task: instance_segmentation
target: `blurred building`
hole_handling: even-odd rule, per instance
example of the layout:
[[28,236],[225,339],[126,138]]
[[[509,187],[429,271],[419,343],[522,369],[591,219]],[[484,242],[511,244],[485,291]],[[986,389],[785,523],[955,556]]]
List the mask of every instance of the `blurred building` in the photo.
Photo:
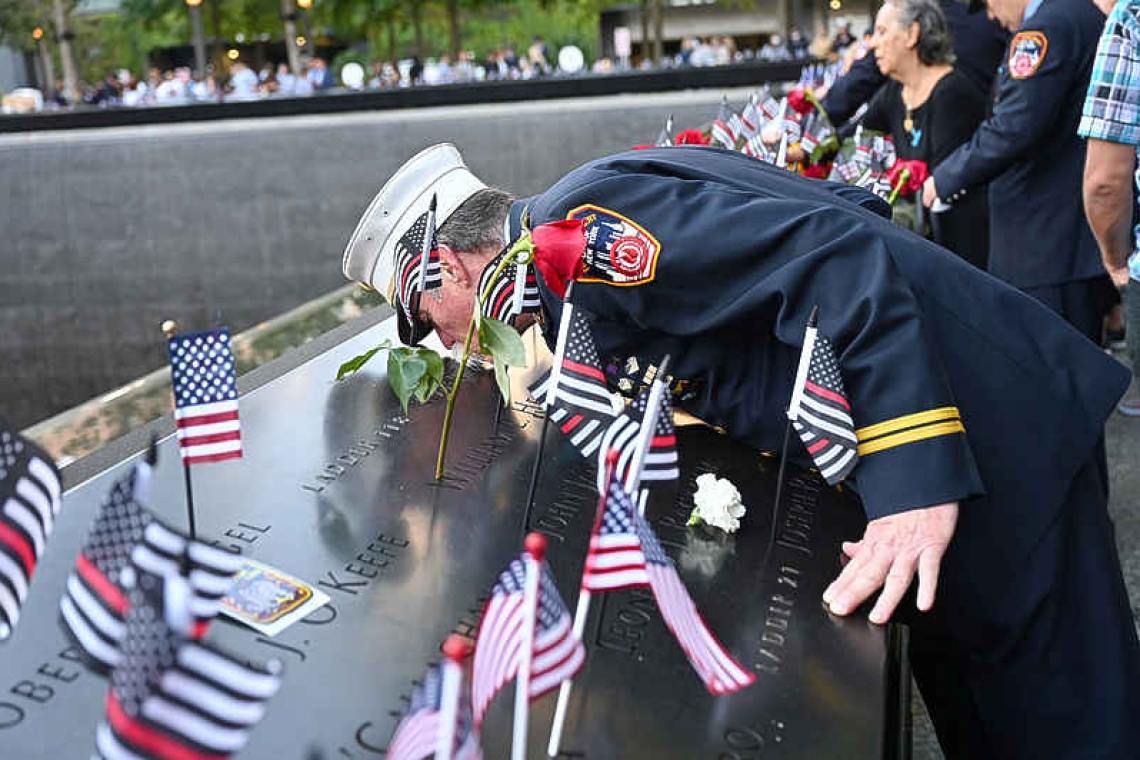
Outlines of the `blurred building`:
[[[678,54],[685,38],[731,37],[737,49],[758,50],[772,33],[786,36],[789,27],[795,25],[809,38],[819,34],[830,35],[840,23],[854,22],[852,29],[856,35],[870,25],[878,3],[873,0],[752,0],[750,4],[712,0],[662,0],[663,10],[662,35],[666,56]],[[638,3],[609,6],[600,15],[601,55],[612,58],[620,58],[620,40],[628,35],[632,59],[641,57],[643,36],[642,17],[643,6]],[[652,12],[647,10],[650,43],[654,34]]]
[[26,56],[22,52],[6,47],[0,47],[0,93],[9,92],[18,87],[30,86],[31,82],[29,75]]

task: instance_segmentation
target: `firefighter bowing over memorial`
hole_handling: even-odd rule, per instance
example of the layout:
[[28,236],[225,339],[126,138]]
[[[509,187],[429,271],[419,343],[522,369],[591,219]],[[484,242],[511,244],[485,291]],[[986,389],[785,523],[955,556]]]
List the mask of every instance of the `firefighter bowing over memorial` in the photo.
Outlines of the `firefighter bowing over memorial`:
[[868,617],[879,624],[894,616],[912,625],[912,664],[949,758],[1128,757],[1140,743],[1140,652],[1109,525],[1095,454],[1105,419],[1128,385],[1127,372],[1038,302],[978,271],[948,252],[889,223],[887,205],[858,189],[799,178],[737,153],[701,147],[651,149],[601,158],[572,171],[539,196],[517,200],[478,181],[453,147],[440,144],[417,155],[389,180],[364,215],[344,254],[344,273],[394,298],[395,244],[437,198],[443,284],[409,314],[396,302],[401,339],[416,343],[434,329],[448,346],[466,333],[482,271],[507,243],[543,225],[578,219],[585,250],[538,246],[535,263],[543,336],[553,348],[567,279],[574,278],[573,303],[591,315],[597,349],[608,366],[648,368],[668,353],[679,406],[755,447],[772,450],[780,445],[801,343],[812,307],[819,309],[819,330],[833,345],[857,430],[859,460],[847,482],[860,494],[869,521],[862,538],[843,547],[851,559],[823,596],[833,613],[844,616],[874,598]]

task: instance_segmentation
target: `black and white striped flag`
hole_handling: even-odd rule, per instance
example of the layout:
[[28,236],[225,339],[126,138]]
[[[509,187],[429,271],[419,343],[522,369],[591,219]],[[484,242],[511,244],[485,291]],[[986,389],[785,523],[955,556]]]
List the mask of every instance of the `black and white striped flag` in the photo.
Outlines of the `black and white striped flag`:
[[566,302],[564,306],[559,341],[562,356],[560,361],[556,350],[555,365],[527,389],[529,394],[547,408],[550,418],[571,441],[585,458],[595,453],[608,424],[615,416],[612,397],[606,386],[600,358],[593,339],[588,319],[583,311]]
[[[628,410],[618,415],[608,427],[602,438],[598,458],[597,481],[599,493],[605,493],[606,455],[613,448],[620,453],[614,472],[615,481],[624,485],[629,477],[630,470],[638,465],[635,461],[636,451],[646,417],[651,388],[646,388],[641,391]],[[663,483],[677,480],[679,476],[679,464],[672,408],[668,392],[663,388],[653,422],[654,432],[650,439],[641,468],[639,482],[643,485],[650,483]]]
[[130,610],[126,617],[122,661],[115,667],[106,699],[106,718],[97,728],[95,759],[104,760],[189,760],[226,758],[244,747],[250,730],[264,716],[265,704],[280,688],[280,664],[274,661],[264,668],[253,666],[210,645],[192,640],[181,628],[188,618],[187,591],[178,587],[186,582],[177,575],[164,578],[144,573],[130,592]]
[[241,557],[190,539],[165,525],[148,508],[152,466],[141,461],[125,476],[116,482],[97,513],[60,601],[60,612],[65,628],[98,668],[111,668],[120,663],[126,616],[130,607],[128,591],[139,571],[160,575],[171,573],[187,575],[191,592],[190,604],[193,621],[190,635],[197,639],[205,634],[208,625],[219,610],[222,597],[227,593],[233,576],[241,568]]
[[[477,292],[482,300],[481,312],[483,316],[506,322],[521,313],[537,313],[542,308],[534,268],[530,266],[507,263],[495,278],[497,268],[509,251],[509,245],[487,265],[481,274]],[[517,292],[521,279],[522,285],[522,301],[519,305]]]
[[61,504],[61,487],[59,473],[52,460],[44,451],[0,420],[0,642],[10,637],[18,621],[33,573],[50,535]]
[[850,404],[847,400],[839,367],[832,345],[827,337],[818,333],[816,325],[816,313],[814,309],[805,336],[805,340],[788,415],[813,461],[828,484],[833,485],[843,480],[854,468],[858,461],[857,449],[858,445]]

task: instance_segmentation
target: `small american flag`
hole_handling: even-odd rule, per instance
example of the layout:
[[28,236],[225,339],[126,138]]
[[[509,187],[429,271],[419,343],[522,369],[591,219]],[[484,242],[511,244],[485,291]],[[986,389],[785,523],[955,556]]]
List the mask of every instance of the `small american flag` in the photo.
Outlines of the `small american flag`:
[[775,162],[776,154],[763,141],[760,132],[756,132],[747,139],[742,147],[741,152],[758,159],[771,163]]
[[740,117],[743,127],[741,135],[747,139],[758,133],[763,122],[763,118],[758,101],[758,95],[754,92]]
[[526,265],[522,265],[523,274],[519,275],[519,265],[512,262],[503,267],[498,277],[494,279],[494,274],[500,264],[509,251],[508,246],[483,269],[477,291],[483,299],[481,310],[483,316],[506,322],[515,314],[515,294],[517,282],[520,276],[526,279],[523,294],[522,313],[537,313],[542,308],[534,268]]
[[573,310],[568,320],[564,354],[556,377],[557,387],[550,389],[553,370],[547,372],[528,388],[530,395],[547,406],[551,419],[585,457],[591,456],[597,449],[608,423],[615,415],[611,395],[606,386],[600,358],[594,343],[588,320],[583,311],[566,302],[562,308]]
[[[441,666],[431,665],[413,690],[407,712],[396,729],[386,751],[386,760],[418,760],[435,755],[441,727],[441,707],[443,695],[443,675]],[[453,756],[457,760],[475,760],[482,757],[477,737],[473,732],[473,722],[469,701],[461,698],[458,712]]]
[[814,311],[805,339],[804,354],[810,356],[805,372],[802,366],[805,357],[801,355],[801,367],[796,380],[802,384],[794,390],[789,416],[806,449],[828,484],[833,485],[843,480],[854,468],[858,462],[857,441],[850,405],[847,400],[838,362],[829,339],[814,330]]
[[713,141],[728,149],[733,149],[738,134],[739,118],[729,105],[726,97],[724,97],[712,126],[711,135]]
[[[472,671],[472,701],[476,725],[480,725],[491,701],[506,682],[516,676],[523,655],[524,591],[526,576],[526,559],[520,557],[513,560],[500,576],[492,591],[479,628]],[[584,663],[585,651],[580,639],[573,634],[571,615],[558,592],[552,574],[543,562],[538,594],[529,690],[529,698],[534,699],[559,686],[562,681],[573,677]]]
[[241,568],[241,557],[189,539],[161,523],[145,505],[148,500],[151,469],[147,463],[139,463],[125,476],[115,483],[97,513],[82,549],[68,578],[59,607],[64,626],[96,668],[110,668],[119,663],[129,604],[129,587],[139,571],[159,574],[184,572],[188,575],[191,589],[192,637],[200,638],[219,609],[221,599],[228,590],[232,576]]
[[182,334],[169,338],[168,346],[176,408],[175,415],[182,458],[186,465],[242,457],[241,436],[233,356],[228,328],[216,330]]
[[[651,388],[643,388],[628,410],[620,414],[611,422],[602,438],[599,450],[597,475],[599,493],[606,491],[606,454],[614,448],[620,453],[614,473],[616,481],[625,485],[631,468],[638,464],[633,461],[645,417]],[[678,457],[672,407],[668,392],[661,394],[654,424],[654,432],[640,474],[640,481],[646,483],[676,481],[679,476]]]
[[265,702],[274,695],[280,686],[279,663],[267,668],[254,667],[209,645],[184,638],[169,621],[175,619],[173,596],[165,592],[170,581],[148,574],[140,577],[138,584],[131,592],[130,610],[125,621],[124,658],[114,670],[106,699],[106,717],[96,730],[96,759],[145,758],[149,760],[196,760],[228,757],[245,746],[249,731],[263,717]]
[[37,446],[0,421],[0,642],[10,637],[18,621],[22,605],[26,598],[32,575],[52,530],[61,505],[61,488],[59,474],[50,457]]
[[650,586],[664,620],[709,691],[714,694],[732,693],[754,682],[756,676],[740,664],[710,632],[678,575],[671,559],[666,555],[647,521],[638,515],[626,492],[616,481],[611,483],[604,514],[591,539],[583,580],[583,588],[590,591],[608,591],[623,588]]
[[758,98],[760,110],[767,122],[775,121],[780,115],[781,107],[780,102],[772,95],[770,90],[765,87]]

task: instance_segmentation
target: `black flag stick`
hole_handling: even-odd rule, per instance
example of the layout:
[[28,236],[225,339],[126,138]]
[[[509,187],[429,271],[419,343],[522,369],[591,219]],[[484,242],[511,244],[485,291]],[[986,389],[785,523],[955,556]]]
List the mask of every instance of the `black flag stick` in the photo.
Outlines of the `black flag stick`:
[[[190,539],[196,539],[196,526],[190,466],[183,456],[182,460],[184,471],[184,477],[187,507],[189,535]],[[177,323],[173,320],[166,320],[162,325],[162,331],[168,340],[174,337],[178,328]]]
[[[529,528],[529,520],[533,507],[537,484],[543,460],[546,439],[550,423],[550,404],[545,402],[551,398],[555,391],[555,376],[554,371],[561,362],[564,354],[565,346],[565,336],[561,333],[569,321],[564,316],[561,322],[552,367],[551,381],[547,390],[547,399],[543,399],[545,412],[540,433],[539,444],[530,480],[523,521],[524,534]],[[567,286],[563,302],[562,314],[565,315],[568,308],[572,309],[571,295],[574,285],[572,280]]]
[[[780,504],[783,486],[788,447],[793,424],[798,415],[798,406],[797,389],[803,385],[800,369],[806,370],[804,359],[805,354],[810,358],[810,348],[806,345],[806,341],[802,351],[801,358],[794,383],[792,401],[787,412],[788,421],[786,425],[778,471],[777,482],[772,514],[772,522],[768,544],[763,564],[762,577],[767,568],[768,559],[773,551],[777,529]],[[810,314],[806,330],[816,329],[818,322],[818,306],[815,306]]]

